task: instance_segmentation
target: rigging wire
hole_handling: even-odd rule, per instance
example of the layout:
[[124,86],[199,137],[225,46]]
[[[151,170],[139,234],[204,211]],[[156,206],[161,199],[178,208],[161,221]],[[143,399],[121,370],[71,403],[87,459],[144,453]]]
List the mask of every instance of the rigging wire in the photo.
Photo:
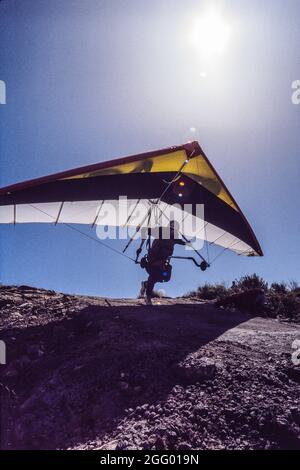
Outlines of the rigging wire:
[[125,252],[129,247],[133,241],[135,237],[140,231],[142,227],[142,226],[147,218],[148,217],[152,218],[151,217],[151,213],[152,209],[151,203],[149,209],[147,213],[143,219],[136,228],[135,231],[135,232],[130,238],[128,242],[122,252],[124,254]]
[[[137,227],[134,235],[130,239],[126,246],[122,252],[108,245],[102,241],[93,237],[78,229],[71,224],[62,222],[62,226],[63,225],[85,237],[95,242],[117,254],[121,255],[126,258],[136,263],[136,259],[126,254],[125,252],[134,239],[135,235],[140,231],[142,225],[148,216],[148,224],[151,219],[152,209],[155,214],[155,219],[159,219],[156,208],[158,209],[167,219],[170,223],[170,220],[162,210],[159,206],[159,204],[164,196],[171,186],[178,178],[181,174],[183,169],[189,162],[195,152],[194,150],[189,157],[185,159],[174,178],[169,182],[167,186],[164,190],[159,198],[154,202],[149,200],[150,204],[150,208],[142,222]],[[203,261],[207,263],[204,257],[198,252],[190,241],[179,231],[178,231],[183,238],[186,242],[198,255]],[[56,219],[48,213],[41,209],[36,207],[32,204],[28,204],[33,208],[38,211],[52,218],[57,224],[58,218]],[[136,205],[129,218],[130,219],[138,204],[141,200],[138,200]],[[94,221],[93,226],[94,226],[99,214],[98,213]],[[165,210],[168,204],[166,204]]]
[[211,245],[216,244],[216,242],[220,240],[220,239],[229,232],[225,231],[214,240],[208,243]]
[[[117,254],[121,255],[126,258],[134,262],[135,262],[135,259],[124,253],[110,246],[104,242],[89,235],[79,229],[68,223],[62,222],[61,224],[89,239],[95,242],[108,249]],[[55,217],[43,210],[31,204],[29,204],[31,207],[40,212],[50,217],[55,221]]]
[[161,195],[157,201],[158,204],[162,199],[163,197],[169,189],[172,184],[176,181],[181,174],[184,168],[189,162],[192,157],[193,159],[194,153],[195,155],[195,151],[194,149],[190,155],[186,157],[174,178],[169,182],[168,183],[167,187],[164,189]]
[[240,242],[240,240],[236,238],[235,238],[232,243],[230,243],[227,247],[223,248],[223,250],[219,253],[215,257],[211,262],[210,264],[213,264],[216,260],[217,259],[226,251],[236,244]]
[[210,266],[210,259],[209,248],[209,244],[207,238],[207,228],[206,230],[208,223],[209,222],[205,222],[204,225],[204,231],[205,241],[207,257],[207,261]]

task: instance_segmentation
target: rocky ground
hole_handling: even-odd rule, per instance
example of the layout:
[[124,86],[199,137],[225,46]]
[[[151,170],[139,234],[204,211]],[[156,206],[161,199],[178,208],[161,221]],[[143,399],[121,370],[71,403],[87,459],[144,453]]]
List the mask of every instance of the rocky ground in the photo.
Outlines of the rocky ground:
[[213,305],[192,299],[166,299],[157,301],[154,307],[145,307],[140,300],[116,300],[66,295],[25,286],[13,287],[1,286],[0,291],[0,338],[7,344],[7,365],[0,365],[1,423],[1,449],[231,449],[300,449],[300,367],[293,364],[291,358],[293,341],[300,338],[300,325],[262,318],[237,311],[217,309]]

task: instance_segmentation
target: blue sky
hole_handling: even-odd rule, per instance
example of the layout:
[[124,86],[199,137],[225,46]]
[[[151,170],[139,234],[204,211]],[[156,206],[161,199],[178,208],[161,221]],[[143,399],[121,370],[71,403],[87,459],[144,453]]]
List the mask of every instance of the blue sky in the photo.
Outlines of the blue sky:
[[[268,280],[299,280],[300,259],[299,240],[300,222],[298,205],[300,198],[299,130],[300,107],[291,103],[292,81],[300,78],[300,55],[299,0],[229,0],[225,1],[163,0],[85,0],[3,0],[0,4],[0,79],[7,83],[7,105],[0,105],[0,186],[78,166],[194,140],[198,140],[235,197],[251,223],[265,253],[264,258],[250,259],[226,253],[204,274],[187,262],[175,261],[172,281],[163,287],[169,295],[177,295],[195,288],[203,282],[230,281],[244,274],[257,272]],[[70,292],[112,296],[134,296],[144,275],[134,264],[90,242],[64,226],[26,225],[0,226],[0,280],[5,283],[22,283]],[[194,17],[203,15],[209,3],[220,10],[231,32],[226,50],[207,61],[187,40]],[[120,248],[119,242],[111,241],[113,247]]]

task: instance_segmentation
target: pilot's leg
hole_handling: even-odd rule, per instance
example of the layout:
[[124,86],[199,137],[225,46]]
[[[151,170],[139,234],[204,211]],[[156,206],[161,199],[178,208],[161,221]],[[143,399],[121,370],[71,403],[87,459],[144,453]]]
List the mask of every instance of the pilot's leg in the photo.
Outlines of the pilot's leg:
[[141,284],[141,286],[139,294],[139,298],[143,298],[145,296],[147,284],[147,281],[142,281]]
[[146,288],[146,304],[148,305],[152,305],[152,301],[151,299],[153,294],[153,290],[156,282],[156,277],[152,274],[150,274],[147,281]]

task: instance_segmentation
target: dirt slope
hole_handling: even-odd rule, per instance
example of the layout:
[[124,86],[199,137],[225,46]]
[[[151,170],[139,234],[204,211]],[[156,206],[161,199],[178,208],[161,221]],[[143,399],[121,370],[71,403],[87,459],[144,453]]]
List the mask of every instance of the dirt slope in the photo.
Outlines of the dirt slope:
[[51,291],[22,287],[0,287],[0,339],[5,340],[7,347],[7,366],[0,366],[1,420],[1,448],[18,449],[78,448],[83,449],[231,449],[300,448],[300,368],[291,362],[292,342],[300,337],[300,326],[215,308],[208,304],[185,299],[162,300],[160,305],[145,307],[140,300],[112,300],[59,294]]

